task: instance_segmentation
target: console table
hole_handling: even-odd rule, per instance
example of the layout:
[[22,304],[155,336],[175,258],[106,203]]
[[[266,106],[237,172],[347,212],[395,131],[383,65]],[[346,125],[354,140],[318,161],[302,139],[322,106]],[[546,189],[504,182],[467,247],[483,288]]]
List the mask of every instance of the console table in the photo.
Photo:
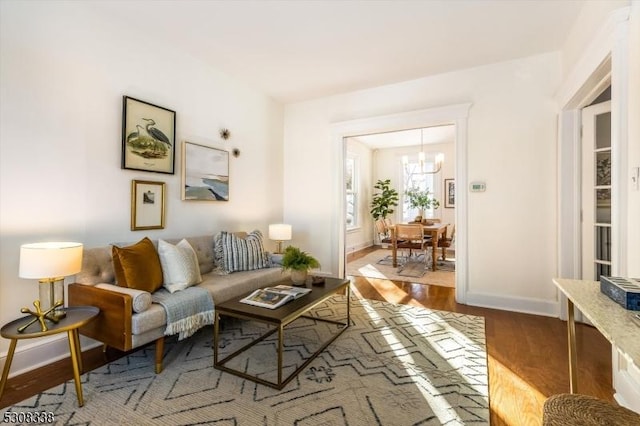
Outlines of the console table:
[[563,294],[567,297],[569,369],[570,379],[570,393],[577,393],[577,358],[575,328],[574,306],[578,308],[582,313],[625,358],[632,368],[640,369],[640,322],[635,317],[640,311],[626,310],[600,291],[600,283],[596,281],[591,281],[553,278],[553,282]]

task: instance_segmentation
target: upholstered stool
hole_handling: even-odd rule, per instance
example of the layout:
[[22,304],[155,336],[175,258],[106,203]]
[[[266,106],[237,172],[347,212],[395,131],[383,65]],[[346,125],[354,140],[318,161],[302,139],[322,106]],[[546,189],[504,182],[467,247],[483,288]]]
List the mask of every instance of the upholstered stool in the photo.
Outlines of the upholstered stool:
[[560,394],[549,397],[545,402],[543,408],[543,426],[603,426],[607,425],[626,426],[636,426],[640,425],[640,415],[628,409],[610,403],[591,396],[572,394]]

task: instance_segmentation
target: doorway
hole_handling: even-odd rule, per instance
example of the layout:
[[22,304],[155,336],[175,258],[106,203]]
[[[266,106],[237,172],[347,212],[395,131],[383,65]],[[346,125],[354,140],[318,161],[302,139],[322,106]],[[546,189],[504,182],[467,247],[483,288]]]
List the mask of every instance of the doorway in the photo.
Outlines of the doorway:
[[[384,277],[390,280],[449,287],[455,287],[455,193],[451,187],[455,174],[455,124],[415,129],[406,129],[376,134],[353,136],[344,139],[346,154],[345,160],[346,180],[345,184],[346,226],[346,256],[347,274],[372,278]],[[388,224],[413,222],[417,216],[447,228],[441,233],[437,233],[441,242],[436,250],[430,248],[424,253],[414,255],[409,262],[401,262],[397,267],[393,267],[391,246],[386,240],[390,239]],[[381,194],[380,186],[386,182],[397,195],[397,203],[385,217],[374,217],[370,212],[373,193]],[[430,203],[422,208],[415,205],[417,201]],[[408,192],[420,194],[420,198],[407,196]]]
[[[453,178],[459,187],[467,188],[467,122],[471,103],[454,105],[383,116],[374,117],[337,123],[332,126],[332,136],[337,152],[339,164],[345,165],[347,156],[345,139],[350,137],[386,133],[400,130],[415,129],[448,125],[453,125],[455,129],[455,162]],[[457,303],[466,303],[466,296],[468,289],[467,237],[467,196],[466,191],[457,191],[455,201],[456,247],[456,275],[455,279],[456,299]],[[345,277],[346,265],[346,251],[347,217],[343,212],[338,223],[338,233],[337,262],[341,275]],[[345,167],[341,167],[336,187],[336,198],[338,198],[338,205],[342,212],[346,211],[345,188],[347,171]]]

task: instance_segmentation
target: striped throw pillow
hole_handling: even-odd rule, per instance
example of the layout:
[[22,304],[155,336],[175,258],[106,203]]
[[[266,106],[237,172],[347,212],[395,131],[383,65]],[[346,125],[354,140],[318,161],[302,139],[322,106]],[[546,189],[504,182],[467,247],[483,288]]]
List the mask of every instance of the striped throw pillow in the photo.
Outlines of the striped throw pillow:
[[270,266],[269,258],[264,250],[262,234],[258,229],[246,235],[245,239],[237,236],[232,233],[224,231],[220,232],[216,239],[216,245],[215,249],[218,255],[219,262],[219,266],[223,273],[230,273],[240,271],[245,271],[265,268]]

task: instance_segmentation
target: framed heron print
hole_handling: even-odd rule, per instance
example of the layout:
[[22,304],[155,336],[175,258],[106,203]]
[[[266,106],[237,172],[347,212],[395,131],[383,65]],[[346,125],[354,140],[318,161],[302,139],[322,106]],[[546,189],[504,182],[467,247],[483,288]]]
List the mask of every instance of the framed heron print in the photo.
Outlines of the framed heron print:
[[183,144],[182,159],[183,163],[182,170],[182,200],[219,201],[229,201],[229,152],[224,150],[214,148],[185,141]]
[[124,95],[123,101],[122,156],[122,168],[170,174],[174,174],[175,160],[175,129],[176,115],[175,111],[132,98]]

